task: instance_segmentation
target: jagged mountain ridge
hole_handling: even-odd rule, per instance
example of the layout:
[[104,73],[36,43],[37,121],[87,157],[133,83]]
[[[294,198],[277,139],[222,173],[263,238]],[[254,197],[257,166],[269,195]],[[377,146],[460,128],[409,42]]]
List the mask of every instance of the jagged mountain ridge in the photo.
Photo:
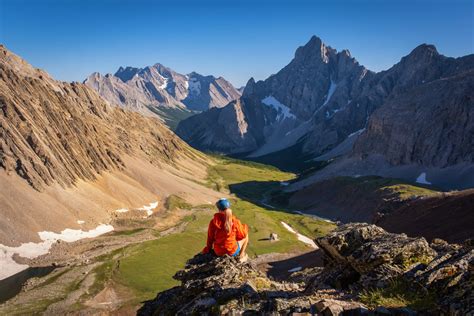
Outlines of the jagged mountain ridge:
[[[294,145],[297,141],[311,130],[310,120],[318,111],[322,111],[322,107],[328,107],[338,100],[347,99],[353,94],[360,94],[363,88],[362,83],[372,77],[373,73],[369,71],[352,58],[347,50],[340,52],[326,45],[317,37],[313,37],[305,46],[298,48],[292,61],[276,74],[263,81],[256,82],[253,78],[248,81],[240,101],[228,106],[233,107],[244,114],[240,116],[246,124],[238,124],[241,128],[237,133],[241,135],[239,140],[230,139],[229,135],[236,135],[236,131],[232,130],[233,124],[227,121],[218,126],[208,126],[204,125],[202,129],[195,129],[200,120],[205,120],[206,112],[181,123],[176,132],[184,139],[197,148],[222,151],[227,153],[252,152],[252,156],[258,156]],[[335,88],[339,85],[345,84],[347,89]],[[225,132],[221,133],[223,127]],[[209,140],[213,139],[214,143]]]
[[154,115],[154,111],[150,111],[149,107],[166,107],[186,109],[196,111],[201,111],[216,107],[221,107],[240,97],[240,92],[229,82],[222,77],[204,76],[194,72],[187,75],[180,74],[160,63],[142,68],[128,67],[120,67],[114,75],[110,74],[103,75],[99,73],[93,73],[83,82],[95,90],[104,98],[113,104],[149,115]]
[[[440,55],[434,46],[423,44],[416,48],[398,63],[388,70],[377,73],[373,73],[357,63],[347,50],[339,52],[326,45],[317,37],[313,37],[305,46],[298,48],[294,59],[278,73],[263,81],[256,82],[250,79],[239,102],[235,101],[216,113],[205,112],[185,120],[178,126],[177,133],[185,140],[196,148],[227,153],[246,153],[252,157],[273,153],[300,143],[303,153],[318,156],[329,152],[343,143],[348,143],[343,153],[350,151],[352,144],[359,135],[363,133],[373,112],[383,106],[385,102],[433,81],[452,76],[474,68],[474,55],[457,58],[451,58]],[[235,113],[224,118],[239,117],[239,125],[228,121],[212,125],[199,123],[207,120],[206,116],[222,117],[225,111]],[[239,130],[235,130],[234,126],[240,126]]]

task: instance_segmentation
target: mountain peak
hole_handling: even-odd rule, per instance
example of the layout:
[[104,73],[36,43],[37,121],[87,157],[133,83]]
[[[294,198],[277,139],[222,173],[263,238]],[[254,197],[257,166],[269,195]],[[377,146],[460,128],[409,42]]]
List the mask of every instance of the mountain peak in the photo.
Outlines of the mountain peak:
[[435,46],[431,44],[429,44],[423,43],[412,50],[408,56],[416,57],[429,56],[435,56],[439,55],[439,54]]
[[350,51],[348,49],[344,49],[341,51],[341,55],[342,54],[348,57],[352,57]]
[[124,82],[126,82],[132,78],[133,78],[134,75],[140,71],[140,70],[141,69],[129,66],[125,67],[120,66],[119,68],[114,75],[115,76],[122,80]]
[[324,62],[327,62],[328,56],[328,52],[331,48],[325,45],[323,41],[317,36],[313,35],[307,43],[303,46],[298,47],[295,53],[295,59],[305,60],[310,59],[316,58]]
[[252,76],[248,81],[244,88],[242,92],[242,96],[248,96],[253,94],[256,83],[254,78]]
[[319,44],[323,43],[321,38],[315,35],[313,35],[310,39],[308,43],[308,44],[311,43],[315,43]]

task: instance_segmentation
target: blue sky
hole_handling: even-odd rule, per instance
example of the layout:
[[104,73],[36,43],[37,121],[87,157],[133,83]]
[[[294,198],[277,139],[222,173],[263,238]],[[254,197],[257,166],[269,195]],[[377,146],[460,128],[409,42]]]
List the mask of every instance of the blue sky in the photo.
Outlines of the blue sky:
[[313,34],[321,37],[325,43],[339,50],[346,48],[365,66],[376,71],[387,69],[421,43],[434,43],[442,54],[455,57],[474,53],[474,0],[430,0],[392,1],[388,0],[344,1],[293,0],[215,1],[198,0],[166,1],[75,0],[51,1],[0,0],[0,42],[35,66],[45,69],[57,79],[69,81],[81,81],[92,72],[113,73],[120,66],[145,66],[159,62],[185,74],[193,71],[225,77],[237,86],[244,85],[249,78],[263,79],[285,66],[292,58],[297,47],[306,43]]

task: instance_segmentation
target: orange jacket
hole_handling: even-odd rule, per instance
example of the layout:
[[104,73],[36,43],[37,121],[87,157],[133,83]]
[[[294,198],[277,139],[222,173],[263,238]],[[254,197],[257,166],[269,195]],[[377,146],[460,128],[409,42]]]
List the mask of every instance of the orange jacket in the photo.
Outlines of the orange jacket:
[[219,212],[214,214],[214,218],[210,221],[208,229],[207,246],[203,249],[203,253],[208,253],[212,248],[217,256],[222,256],[226,254],[233,255],[238,248],[237,241],[245,238],[248,233],[248,227],[246,224],[242,224],[235,216],[232,216],[232,228],[230,232],[227,232],[225,225],[226,216],[224,212]]

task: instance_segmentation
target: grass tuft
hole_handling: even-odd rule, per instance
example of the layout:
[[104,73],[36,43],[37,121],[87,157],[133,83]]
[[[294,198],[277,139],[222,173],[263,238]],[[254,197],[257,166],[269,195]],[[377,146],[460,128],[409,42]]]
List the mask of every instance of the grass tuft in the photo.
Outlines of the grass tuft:
[[401,279],[391,280],[390,285],[385,288],[376,288],[362,291],[359,297],[362,302],[371,308],[375,308],[378,306],[383,306],[389,308],[408,307],[418,311],[429,310],[435,307],[436,303],[436,296],[434,293],[430,293],[413,288],[415,287],[406,281]]

